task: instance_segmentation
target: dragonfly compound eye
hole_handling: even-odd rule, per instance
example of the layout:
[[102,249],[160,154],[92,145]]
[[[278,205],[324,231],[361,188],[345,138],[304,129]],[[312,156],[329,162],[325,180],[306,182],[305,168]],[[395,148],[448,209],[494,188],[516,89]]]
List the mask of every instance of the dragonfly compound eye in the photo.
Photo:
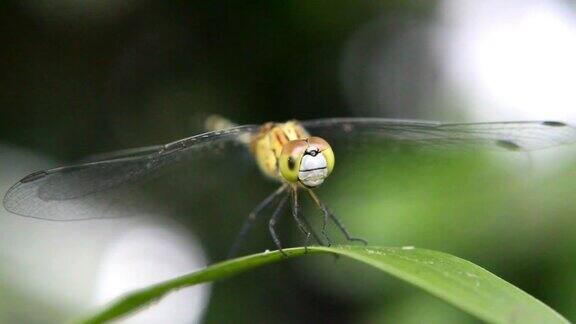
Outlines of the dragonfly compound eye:
[[327,167],[328,175],[333,171],[335,160],[334,154],[332,149],[330,145],[323,139],[319,137],[309,137],[308,142],[311,148],[316,148],[318,152],[320,152],[324,157],[327,163]]
[[306,140],[300,139],[302,140],[296,140],[290,141],[283,145],[282,151],[278,162],[281,175],[287,182],[294,183],[298,182],[298,175],[302,159],[309,145]]
[[316,187],[323,183],[324,179],[328,177],[332,170],[334,165],[334,157],[333,152],[329,144],[321,138],[316,137],[312,137],[307,140],[309,145],[302,158],[298,175],[298,180],[307,187]]

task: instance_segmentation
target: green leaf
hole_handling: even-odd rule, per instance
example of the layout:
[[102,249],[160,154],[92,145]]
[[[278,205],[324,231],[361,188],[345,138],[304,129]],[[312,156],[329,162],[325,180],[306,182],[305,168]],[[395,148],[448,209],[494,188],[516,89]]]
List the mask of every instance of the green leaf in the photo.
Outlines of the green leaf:
[[[306,255],[304,248],[284,249],[289,258],[322,253],[333,253],[355,259],[423,289],[458,307],[464,311],[485,321],[495,323],[570,323],[552,309],[530,295],[486,270],[472,263],[454,256],[440,252],[409,247],[401,248],[363,247],[342,246],[340,247],[310,247]],[[100,323],[119,318],[148,305],[172,291],[200,283],[220,280],[256,267],[286,259],[280,252],[274,251],[239,258],[215,264],[199,271],[170,280],[127,294],[81,322],[82,323]],[[351,278],[356,281],[362,278]]]

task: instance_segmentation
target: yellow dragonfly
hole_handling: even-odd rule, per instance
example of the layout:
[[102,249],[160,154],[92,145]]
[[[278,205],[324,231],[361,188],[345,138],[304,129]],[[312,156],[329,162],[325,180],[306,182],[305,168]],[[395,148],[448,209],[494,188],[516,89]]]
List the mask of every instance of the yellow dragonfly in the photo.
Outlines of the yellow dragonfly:
[[[163,145],[120,151],[101,155],[79,164],[35,172],[23,178],[9,189],[3,200],[4,207],[9,211],[22,216],[48,220],[68,221],[116,217],[115,209],[123,202],[123,196],[117,194],[118,189],[129,185],[136,186],[145,179],[162,176],[162,171],[177,163],[188,163],[233,147],[239,147],[250,152],[259,168],[265,176],[278,182],[280,186],[250,212],[231,250],[231,255],[235,253],[260,212],[276,201],[276,206],[269,221],[269,231],[276,246],[282,252],[282,245],[275,229],[278,220],[290,196],[292,204],[292,216],[305,237],[305,247],[312,236],[319,244],[331,244],[326,231],[327,223],[332,220],[348,240],[367,244],[364,240],[351,236],[339,220],[318,197],[314,190],[330,176],[335,167],[335,153],[330,143],[345,143],[339,149],[344,150],[368,143],[370,149],[385,141],[429,148],[483,148],[510,151],[530,151],[576,142],[576,128],[563,122],[553,121],[490,122],[484,123],[443,123],[424,121],[371,118],[330,118],[304,121],[270,122],[263,125],[250,125],[236,126],[221,117],[208,118],[207,125],[212,131],[183,139]],[[306,192],[323,214],[322,239],[315,233],[308,222],[300,214],[298,192]]]

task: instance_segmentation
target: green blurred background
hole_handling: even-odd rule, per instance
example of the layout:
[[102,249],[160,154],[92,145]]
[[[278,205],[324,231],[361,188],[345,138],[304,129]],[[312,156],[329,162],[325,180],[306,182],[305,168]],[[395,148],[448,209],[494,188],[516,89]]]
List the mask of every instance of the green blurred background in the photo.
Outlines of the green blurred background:
[[[561,1],[460,1],[229,1],[204,3],[194,1],[30,0],[1,2],[0,13],[3,28],[0,55],[0,184],[2,192],[27,173],[72,162],[90,154],[132,147],[160,144],[201,132],[205,117],[218,113],[240,124],[340,116],[365,116],[462,121],[513,119],[576,119],[576,100],[572,92],[576,74],[576,21],[573,3]],[[482,266],[540,299],[574,322],[576,318],[576,171],[573,147],[527,156],[494,156],[486,154],[367,152],[354,156],[338,153],[336,172],[318,192],[352,232],[374,245],[422,247],[452,253]],[[246,214],[276,186],[262,178],[250,160],[229,157],[234,162],[190,171],[188,184],[148,190],[148,198],[165,207],[166,212],[121,220],[57,223],[25,219],[3,211],[0,220],[0,322],[7,323],[59,323],[85,313],[126,290],[178,275],[223,259]],[[346,260],[315,256],[268,266],[220,283],[179,294],[149,317],[133,318],[131,322],[210,323],[472,323],[476,320],[440,300],[378,272]],[[241,251],[245,254],[273,248],[264,214]],[[280,233],[286,246],[302,245],[302,237],[288,216],[281,223]],[[307,201],[304,212],[318,225],[318,212]],[[332,228],[332,239],[344,244],[344,239]],[[208,178],[200,187],[193,179]]]

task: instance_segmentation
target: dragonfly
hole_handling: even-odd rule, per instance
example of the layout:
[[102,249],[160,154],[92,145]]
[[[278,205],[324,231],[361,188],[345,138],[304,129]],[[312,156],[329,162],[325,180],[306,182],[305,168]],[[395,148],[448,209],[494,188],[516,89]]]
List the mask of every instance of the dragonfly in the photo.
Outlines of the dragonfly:
[[[248,151],[264,176],[278,183],[279,187],[258,204],[248,215],[231,249],[230,256],[234,255],[262,211],[276,203],[267,225],[275,246],[284,254],[283,247],[275,227],[289,200],[293,219],[304,236],[304,247],[308,246],[311,237],[320,244],[330,245],[331,241],[326,231],[327,225],[332,220],[347,240],[367,244],[365,240],[352,236],[340,220],[319,198],[316,191],[335,170],[335,150],[332,146],[336,142],[340,151],[358,148],[364,143],[368,150],[377,149],[383,142],[414,146],[432,150],[456,148],[487,149],[514,152],[533,151],[576,142],[576,127],[560,121],[523,121],[467,123],[444,123],[427,121],[372,118],[328,118],[302,121],[270,122],[260,125],[244,125],[238,126],[219,116],[213,116],[207,120],[209,132],[181,139],[167,144],[121,151],[99,155],[78,164],[34,172],[24,177],[10,188],[4,196],[3,205],[8,211],[21,216],[46,220],[69,221],[115,217],[113,211],[117,204],[110,201],[123,200],[115,193],[117,189],[128,185],[137,186],[147,179],[162,176],[162,171],[175,164],[199,161],[208,156],[239,146],[242,151]],[[320,237],[301,214],[298,194],[302,192],[308,194],[323,216]],[[94,206],[101,211],[95,215],[91,210]]]

